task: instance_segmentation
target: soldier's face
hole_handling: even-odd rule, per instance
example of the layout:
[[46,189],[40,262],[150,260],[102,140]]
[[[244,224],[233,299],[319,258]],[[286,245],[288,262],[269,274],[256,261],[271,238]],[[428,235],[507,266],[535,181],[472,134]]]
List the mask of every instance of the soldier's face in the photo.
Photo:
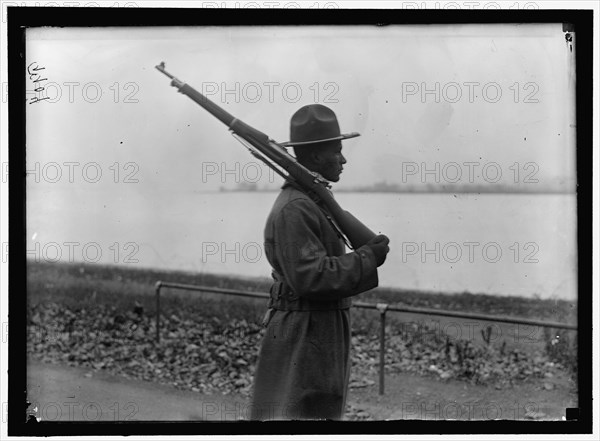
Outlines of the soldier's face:
[[342,145],[341,141],[336,141],[329,144],[320,149],[318,155],[320,158],[319,162],[320,164],[320,170],[317,170],[324,178],[332,182],[338,182],[343,169],[343,165],[347,162],[342,153]]

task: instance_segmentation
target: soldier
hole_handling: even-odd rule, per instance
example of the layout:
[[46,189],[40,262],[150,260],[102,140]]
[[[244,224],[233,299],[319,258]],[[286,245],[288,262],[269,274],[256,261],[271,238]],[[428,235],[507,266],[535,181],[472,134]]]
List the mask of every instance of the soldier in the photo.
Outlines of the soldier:
[[[284,184],[268,218],[265,229],[265,253],[272,267],[275,282],[272,286],[269,307],[264,322],[266,329],[256,368],[250,418],[262,420],[273,419],[341,419],[344,412],[349,379],[351,334],[350,319],[351,297],[378,286],[377,267],[383,264],[389,251],[389,238],[380,234],[362,247],[347,254],[341,233],[316,195],[307,193],[292,181]],[[338,182],[346,160],[342,153],[342,141],[359,134],[341,134],[336,116],[332,110],[322,105],[316,104],[302,107],[291,117],[291,141],[283,145],[293,146],[297,161],[329,182]]]

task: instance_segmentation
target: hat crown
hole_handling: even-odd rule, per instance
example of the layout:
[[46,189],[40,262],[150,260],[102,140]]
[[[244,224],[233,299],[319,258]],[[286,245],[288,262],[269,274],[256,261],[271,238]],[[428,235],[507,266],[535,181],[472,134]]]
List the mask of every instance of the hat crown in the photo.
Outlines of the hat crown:
[[290,126],[290,141],[280,144],[284,146],[301,146],[337,140],[342,140],[359,136],[359,133],[354,132],[345,134],[341,133],[337,118],[332,109],[320,104],[311,104],[301,108],[292,116]]
[[316,142],[333,138],[338,138],[341,134],[339,124],[335,113],[329,108],[320,104],[312,104],[300,108],[292,117],[290,127],[290,138],[291,142]]

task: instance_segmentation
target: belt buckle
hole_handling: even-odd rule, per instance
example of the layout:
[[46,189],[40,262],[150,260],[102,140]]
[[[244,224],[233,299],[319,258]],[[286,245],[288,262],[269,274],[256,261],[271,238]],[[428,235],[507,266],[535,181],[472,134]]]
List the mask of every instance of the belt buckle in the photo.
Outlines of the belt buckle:
[[299,297],[299,296],[290,289],[289,289],[287,293],[286,292],[287,296],[285,297],[287,297],[289,301],[294,301],[300,298]]

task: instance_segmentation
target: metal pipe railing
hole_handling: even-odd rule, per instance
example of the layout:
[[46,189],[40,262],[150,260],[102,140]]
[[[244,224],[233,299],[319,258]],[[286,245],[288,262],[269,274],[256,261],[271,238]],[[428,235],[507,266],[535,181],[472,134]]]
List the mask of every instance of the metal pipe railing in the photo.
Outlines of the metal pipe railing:
[[384,394],[384,386],[385,350],[385,324],[386,312],[390,305],[383,303],[378,303],[376,306],[380,313],[380,343],[379,382],[379,394],[382,395]]
[[[376,304],[361,302],[354,302],[353,307],[378,310],[380,314],[379,382],[379,394],[384,395],[385,363],[385,332],[386,312],[390,311],[462,318],[482,320],[487,321],[520,324],[571,330],[578,330],[576,325],[558,322],[548,322],[501,316],[440,310],[436,309],[392,305],[381,303]],[[160,281],[155,283],[156,307],[156,341],[160,343],[160,292],[162,288],[172,288],[184,290],[257,298],[268,299],[269,295],[265,293],[257,293],[238,290]]]
[[[506,316],[495,316],[483,314],[459,312],[427,308],[390,305],[387,310],[398,312],[406,312],[427,315],[431,315],[452,317],[474,319],[485,321],[510,323],[546,327],[573,330],[577,330],[577,325],[558,322],[548,322],[537,320],[533,320],[517,318]],[[353,302],[354,307],[369,309],[377,309],[377,305],[363,302]]]

